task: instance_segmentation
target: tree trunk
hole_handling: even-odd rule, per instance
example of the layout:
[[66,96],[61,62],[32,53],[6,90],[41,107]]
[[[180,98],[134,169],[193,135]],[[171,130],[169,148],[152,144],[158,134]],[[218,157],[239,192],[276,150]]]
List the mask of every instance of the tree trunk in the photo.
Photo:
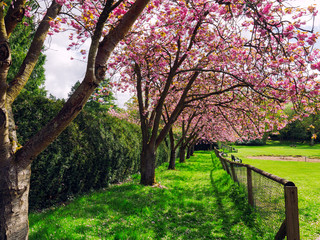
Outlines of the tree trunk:
[[185,159],[185,147],[181,146],[180,147],[180,153],[179,154],[180,158],[179,162],[181,163],[185,163],[186,162]]
[[312,139],[311,137],[310,146],[314,146],[315,142],[313,137]]
[[314,133],[315,135],[315,129],[312,127],[310,127],[311,135],[310,146],[314,146],[315,142]]
[[192,143],[190,155],[193,156],[194,156],[194,151],[195,145],[193,144]]
[[169,132],[170,148],[171,149],[170,158],[168,169],[169,170],[175,170],[175,166],[176,152],[175,144],[174,140],[174,136],[172,128],[171,128]]
[[186,159],[189,159],[191,155],[191,147],[188,147],[187,150],[187,154]]
[[14,152],[16,151],[17,143],[14,121],[10,105],[6,108],[0,107],[0,183],[0,240],[21,240],[28,239],[28,198],[30,183],[31,169],[29,164],[26,168],[20,167],[14,157]]
[[175,165],[176,153],[175,149],[171,149],[170,159],[169,163],[168,170],[175,170]]
[[141,182],[139,182],[143,185],[153,186],[156,182],[155,177],[155,171],[156,153],[155,146],[153,146],[149,144],[145,144],[142,150],[141,155]]
[[28,239],[28,232],[29,228],[28,223],[28,199],[30,184],[31,169],[29,165],[26,169],[21,169],[14,163],[10,161],[10,165],[7,164],[3,166],[0,166],[0,240],[21,240]]

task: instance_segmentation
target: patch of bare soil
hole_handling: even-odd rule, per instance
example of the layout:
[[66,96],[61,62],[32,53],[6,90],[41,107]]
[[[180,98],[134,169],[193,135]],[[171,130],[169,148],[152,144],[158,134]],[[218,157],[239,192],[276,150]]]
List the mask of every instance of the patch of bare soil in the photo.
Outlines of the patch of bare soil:
[[320,159],[316,158],[310,158],[302,156],[298,157],[299,156],[249,156],[248,158],[252,159],[267,160],[284,161],[291,161],[308,162],[320,162]]

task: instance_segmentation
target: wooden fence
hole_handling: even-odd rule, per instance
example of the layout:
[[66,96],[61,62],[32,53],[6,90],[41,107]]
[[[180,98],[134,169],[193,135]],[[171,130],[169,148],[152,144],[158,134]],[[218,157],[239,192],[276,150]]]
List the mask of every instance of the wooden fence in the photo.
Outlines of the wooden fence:
[[230,152],[230,153],[234,152],[238,152],[238,151],[237,149],[226,144],[219,142],[221,143],[218,143],[220,149],[222,149],[224,151]]
[[256,208],[260,204],[264,208],[266,208],[266,201],[272,201],[267,197],[263,199],[256,194],[259,190],[254,188],[259,188],[259,183],[254,182],[256,178],[253,178],[253,173],[263,179],[269,179],[267,180],[258,180],[261,181],[267,181],[271,180],[272,184],[263,184],[263,186],[260,185],[260,194],[262,192],[274,191],[272,183],[280,184],[282,187],[280,191],[283,189],[283,193],[276,193],[281,195],[279,202],[284,202],[284,208],[285,215],[283,220],[281,220],[282,222],[278,228],[275,238],[277,240],[283,239],[287,236],[288,240],[300,240],[299,226],[298,205],[298,201],[297,188],[293,182],[284,179],[254,167],[250,165],[244,164],[237,162],[231,161],[222,156],[218,149],[214,149],[216,155],[219,159],[224,169],[231,177],[234,181],[244,186],[247,190],[248,202],[251,206]]

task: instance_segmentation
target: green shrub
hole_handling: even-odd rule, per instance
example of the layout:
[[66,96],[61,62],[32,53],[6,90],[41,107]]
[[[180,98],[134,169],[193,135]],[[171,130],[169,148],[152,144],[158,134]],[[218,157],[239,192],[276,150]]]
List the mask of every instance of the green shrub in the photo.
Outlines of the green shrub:
[[[105,187],[110,184],[123,181],[133,174],[139,172],[141,145],[141,132],[139,126],[111,116],[103,112],[84,111],[79,114],[79,115],[54,142],[37,157],[32,164],[32,171],[30,195],[30,209],[41,209],[67,200],[74,195]],[[55,101],[42,97],[30,97],[18,99],[14,108],[14,112],[20,135],[18,135],[19,141],[22,145],[48,121],[54,116],[61,107],[63,103],[61,100]],[[157,155],[157,166],[168,160],[169,151],[165,141],[159,148]]]
[[262,146],[266,144],[266,141],[263,139],[253,139],[255,140],[240,141],[236,141],[235,144],[238,145],[253,146]]

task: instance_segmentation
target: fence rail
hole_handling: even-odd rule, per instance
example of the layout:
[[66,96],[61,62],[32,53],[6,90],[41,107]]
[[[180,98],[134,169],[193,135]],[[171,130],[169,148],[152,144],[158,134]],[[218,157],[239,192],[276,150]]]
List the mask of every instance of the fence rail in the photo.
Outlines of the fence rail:
[[220,146],[218,147],[224,151],[230,152],[230,153],[234,152],[238,152],[238,151],[237,149],[226,144],[220,142],[218,145]]
[[225,171],[230,175],[232,179],[247,190],[248,203],[258,211],[262,218],[262,222],[269,228],[271,228],[274,233],[276,240],[284,239],[286,235],[288,240],[296,240],[300,239],[299,227],[298,204],[297,188],[294,183],[247,164],[231,161],[222,156],[222,152],[215,148],[214,150],[216,155],[219,159]]

